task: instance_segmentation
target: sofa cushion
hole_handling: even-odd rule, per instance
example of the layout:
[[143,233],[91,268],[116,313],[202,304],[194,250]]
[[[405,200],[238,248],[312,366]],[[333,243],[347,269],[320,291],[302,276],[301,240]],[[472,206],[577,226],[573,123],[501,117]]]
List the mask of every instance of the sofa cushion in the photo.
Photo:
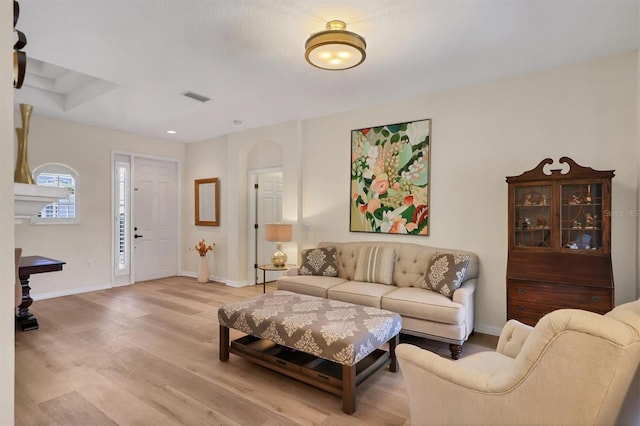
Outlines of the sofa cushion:
[[299,275],[314,275],[336,277],[337,275],[337,256],[335,247],[319,247],[321,248],[308,249],[302,250],[301,264],[298,270]]
[[396,288],[392,291],[382,296],[381,308],[393,311],[405,316],[424,320],[450,324],[460,324],[464,322],[465,312],[464,306],[437,292],[413,287],[405,287],[403,288]]
[[453,292],[464,282],[470,259],[468,255],[445,253],[437,253],[432,259],[424,281],[424,288],[438,292],[450,298],[453,296]]
[[327,291],[328,298],[361,305],[380,308],[382,296],[393,291],[395,287],[383,284],[354,281],[349,281],[344,283],[333,286]]
[[277,290],[285,290],[314,296],[328,298],[327,290],[336,285],[346,282],[344,278],[335,277],[317,276],[294,275],[279,277],[276,281]]
[[377,283],[391,285],[393,282],[393,273],[396,255],[394,247],[386,247],[372,246],[370,247],[362,247],[359,252],[356,267],[354,280],[372,283]]
[[439,248],[404,242],[377,241],[343,242],[319,242],[318,247],[325,247],[332,246],[336,248],[338,260],[338,276],[350,280],[355,280],[356,261],[360,249],[371,246],[390,247],[396,249],[396,262],[394,268],[393,284],[398,287],[413,287],[422,288],[424,284],[424,279],[432,258],[437,253],[445,253],[460,254],[469,256],[470,260],[464,281],[478,277],[479,269],[479,260],[476,254],[468,251]]

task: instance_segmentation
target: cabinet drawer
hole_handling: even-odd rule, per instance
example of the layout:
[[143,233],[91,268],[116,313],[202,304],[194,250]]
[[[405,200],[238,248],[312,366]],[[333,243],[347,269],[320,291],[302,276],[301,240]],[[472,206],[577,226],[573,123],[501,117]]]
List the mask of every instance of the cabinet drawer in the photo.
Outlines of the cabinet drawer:
[[[613,308],[613,289],[586,287],[571,285],[560,285],[545,283],[537,283],[509,281],[507,287],[507,315],[509,319],[514,318],[532,325],[541,317],[553,310],[567,308],[580,309],[604,314]],[[520,318],[528,319],[525,322]]]

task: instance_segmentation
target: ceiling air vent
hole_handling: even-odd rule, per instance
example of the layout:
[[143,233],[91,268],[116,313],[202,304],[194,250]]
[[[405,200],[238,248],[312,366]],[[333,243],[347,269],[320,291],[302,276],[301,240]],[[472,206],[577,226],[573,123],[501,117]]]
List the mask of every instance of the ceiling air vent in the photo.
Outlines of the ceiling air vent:
[[185,95],[183,96],[202,102],[206,102],[210,100],[211,99],[207,97],[193,92],[188,91],[182,94]]

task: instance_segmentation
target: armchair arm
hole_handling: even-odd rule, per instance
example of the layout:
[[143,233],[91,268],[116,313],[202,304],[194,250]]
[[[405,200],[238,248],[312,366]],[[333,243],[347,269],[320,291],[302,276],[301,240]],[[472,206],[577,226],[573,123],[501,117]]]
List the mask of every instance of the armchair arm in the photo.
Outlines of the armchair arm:
[[424,374],[427,373],[432,377],[436,377],[454,386],[459,386],[473,391],[484,392],[488,391],[490,374],[466,367],[455,361],[440,356],[436,354],[413,345],[407,344],[401,344],[397,346],[395,351],[405,375],[412,376],[412,380],[404,379],[408,381],[413,381],[418,375],[423,384],[426,383]]
[[526,340],[533,330],[533,327],[524,324],[516,320],[511,319],[507,322],[503,328],[500,335],[497,346],[496,351],[508,356],[512,358],[516,358]]

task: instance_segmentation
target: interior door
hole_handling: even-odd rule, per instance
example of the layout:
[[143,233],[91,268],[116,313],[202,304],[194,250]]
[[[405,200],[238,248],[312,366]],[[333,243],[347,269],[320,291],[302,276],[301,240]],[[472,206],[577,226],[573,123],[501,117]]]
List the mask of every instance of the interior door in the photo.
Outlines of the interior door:
[[134,164],[134,253],[134,277],[136,282],[177,275],[177,237],[178,233],[177,214],[177,166],[176,162],[142,158],[136,158]]
[[[255,259],[251,256],[249,268],[250,268],[249,276],[253,277],[255,273],[258,284],[263,282],[263,273],[254,269],[254,263],[259,264],[271,263],[271,256],[276,250],[276,243],[268,242],[264,240],[264,225],[268,223],[275,223],[282,220],[283,208],[283,176],[281,171],[270,171],[268,172],[258,172],[255,176],[255,181],[258,185],[258,189],[251,192],[250,200],[251,212],[250,225],[252,229],[257,224],[257,238],[252,236],[249,243],[250,253],[257,253]],[[266,280],[271,280],[275,278],[275,273],[270,272]],[[257,241],[257,250],[255,250],[255,241]]]
[[260,231],[258,237],[258,264],[270,263],[272,255],[277,249],[277,243],[266,241],[264,237],[264,224],[282,222],[283,204],[282,172],[260,174],[258,178],[258,228]]

